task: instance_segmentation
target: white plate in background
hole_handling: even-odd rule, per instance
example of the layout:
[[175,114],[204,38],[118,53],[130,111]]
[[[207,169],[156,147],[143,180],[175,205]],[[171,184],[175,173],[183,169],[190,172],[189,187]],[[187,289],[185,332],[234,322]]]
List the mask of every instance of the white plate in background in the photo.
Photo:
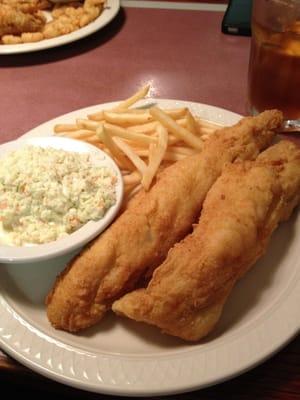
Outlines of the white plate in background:
[[[296,211],[288,222],[282,224],[273,236],[267,253],[235,287],[225,307],[221,318],[214,332],[198,344],[190,344],[160,333],[156,328],[108,314],[101,323],[77,335],[55,330],[47,320],[44,303],[44,298],[53,283],[56,274],[63,269],[71,255],[34,264],[12,265],[0,264],[0,345],[3,350],[31,369],[49,378],[77,388],[100,393],[133,396],[143,396],[164,395],[194,390],[229,379],[244,372],[260,363],[277,351],[297,334],[300,323],[300,270],[299,266],[300,220]],[[191,111],[203,118],[228,125],[237,122],[241,116],[222,109],[201,104],[170,100],[146,100],[146,104],[154,102],[163,107],[190,107]],[[46,123],[29,132],[26,136],[51,135],[55,123],[70,123],[102,108],[110,108],[113,103],[100,106],[95,106],[73,112]]]
[[59,46],[76,41],[85,37],[99,30],[109,23],[117,14],[120,8],[120,0],[107,0],[103,12],[93,21],[87,25],[73,32],[53,38],[49,39],[45,39],[38,42],[30,43],[25,43],[12,45],[0,44],[0,55],[24,53],[37,51],[51,48]]

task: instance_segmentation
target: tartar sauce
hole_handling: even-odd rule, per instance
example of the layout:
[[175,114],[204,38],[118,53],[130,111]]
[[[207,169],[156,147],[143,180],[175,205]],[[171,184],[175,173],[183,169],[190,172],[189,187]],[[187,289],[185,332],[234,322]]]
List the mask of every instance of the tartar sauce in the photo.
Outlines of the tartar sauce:
[[12,152],[2,159],[0,165],[0,220],[1,236],[5,235],[8,243],[20,246],[31,244],[41,244],[56,240],[61,237],[69,234],[76,230],[89,221],[102,219],[107,210],[116,203],[116,189],[117,177],[113,170],[107,167],[93,165],[89,154],[85,153],[70,152],[49,147],[45,148],[34,146],[28,146]]

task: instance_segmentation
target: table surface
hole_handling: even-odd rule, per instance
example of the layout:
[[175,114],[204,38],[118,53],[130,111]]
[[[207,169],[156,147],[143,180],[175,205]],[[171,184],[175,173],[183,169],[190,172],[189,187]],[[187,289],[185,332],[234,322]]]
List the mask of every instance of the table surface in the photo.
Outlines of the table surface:
[[[247,73],[250,39],[246,37],[225,35],[221,33],[221,22],[226,1],[205,1],[210,4],[217,2],[219,11],[204,11],[200,9],[201,1],[175,3],[171,2],[136,2],[124,1],[121,10],[115,19],[106,27],[89,37],[65,46],[31,54],[0,56],[0,84],[1,90],[0,143],[14,139],[36,126],[59,115],[87,106],[126,98],[144,84],[151,82],[153,97],[189,100],[221,107],[246,115]],[[299,366],[300,340],[299,336],[277,354],[263,364],[240,376],[222,384],[196,392],[171,397],[177,399],[210,399],[221,397],[252,399],[300,399],[300,370]],[[44,393],[55,394],[65,397],[82,397],[83,392],[48,380],[22,366],[0,351],[0,388],[12,391],[21,389],[26,393]],[[109,398],[108,396],[85,393],[85,398]],[[192,10],[181,9],[188,5],[196,9]],[[150,3],[160,8],[149,8]]]

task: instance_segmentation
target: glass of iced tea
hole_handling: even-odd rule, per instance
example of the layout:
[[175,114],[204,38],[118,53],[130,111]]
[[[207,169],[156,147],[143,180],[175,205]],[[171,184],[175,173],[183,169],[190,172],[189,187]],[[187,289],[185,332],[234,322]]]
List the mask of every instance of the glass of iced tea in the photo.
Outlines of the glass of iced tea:
[[253,0],[252,23],[252,37],[249,70],[248,100],[250,113],[255,114],[266,109],[276,108],[282,110],[286,119],[295,119],[300,118],[300,0]]

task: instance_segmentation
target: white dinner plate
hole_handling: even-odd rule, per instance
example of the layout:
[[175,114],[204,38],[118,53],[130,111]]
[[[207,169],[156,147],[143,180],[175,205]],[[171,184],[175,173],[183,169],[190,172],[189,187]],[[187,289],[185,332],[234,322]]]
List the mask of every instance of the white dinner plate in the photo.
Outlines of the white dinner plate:
[[[100,393],[134,396],[146,396],[170,394],[194,390],[226,380],[244,372],[260,363],[280,349],[299,331],[300,277],[299,258],[300,234],[300,220],[296,211],[288,222],[282,224],[274,234],[266,254],[235,287],[225,307],[221,318],[214,332],[198,344],[188,344],[178,339],[161,334],[156,328],[109,314],[99,325],[77,335],[56,330],[50,326],[45,313],[44,298],[53,283],[56,274],[63,269],[71,255],[34,264],[20,265],[0,265],[0,344],[2,349],[24,365],[49,378],[77,388]],[[240,116],[229,111],[201,104],[170,100],[149,100],[145,103],[155,102],[164,107],[189,106],[192,112],[202,117],[219,123],[232,124],[239,120]],[[94,106],[71,113],[48,122],[29,132],[26,136],[51,135],[54,124],[72,122],[76,117],[80,118],[99,110],[100,106]],[[109,108],[113,104],[107,104],[102,107]]]
[[95,20],[84,27],[77,30],[68,34],[59,36],[54,38],[48,39],[33,43],[25,43],[21,44],[11,45],[0,44],[0,54],[14,54],[38,51],[40,50],[47,49],[59,46],[76,41],[85,37],[99,30],[109,23],[117,14],[120,8],[120,0],[107,0],[105,7],[102,13]]

